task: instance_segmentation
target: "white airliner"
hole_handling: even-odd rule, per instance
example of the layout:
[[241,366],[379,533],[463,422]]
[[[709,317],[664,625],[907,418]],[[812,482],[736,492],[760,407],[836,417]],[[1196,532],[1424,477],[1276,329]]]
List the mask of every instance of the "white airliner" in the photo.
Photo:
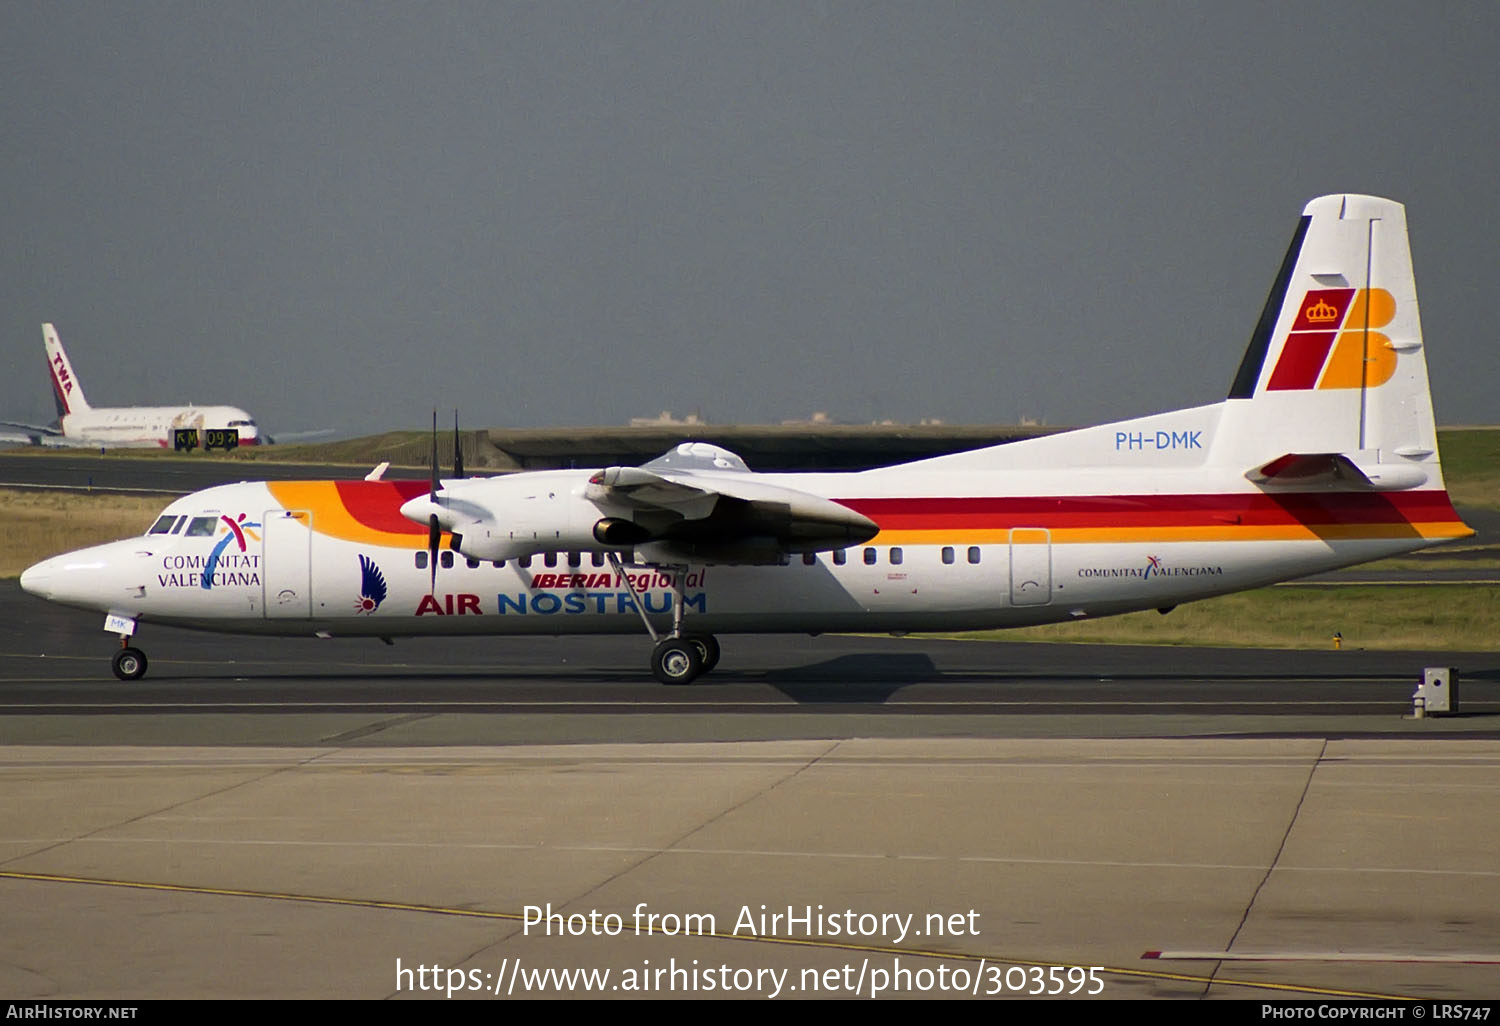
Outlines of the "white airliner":
[[1335,194],[1308,203],[1225,402],[857,473],[753,474],[735,454],[703,442],[688,442],[644,466],[533,472],[436,482],[335,481],[242,483],[211,488],[174,501],[145,535],[54,557],[27,569],[20,583],[35,596],[106,613],[104,629],[122,638],[112,669],[123,680],[145,673],[146,656],[129,642],[144,622],[244,633],[384,638],[434,634],[565,634],[642,632],[653,639],[652,671],[662,682],[686,683],[718,662],[717,633],[958,630],[1029,625],[1157,609],[1367,561],[1470,535],[1449,501],[1440,468],[1403,206],[1387,199]]
[[[90,406],[52,323],[42,325],[45,349],[58,415],[57,426],[42,426],[5,422],[4,426],[21,430],[33,444],[63,447],[174,447],[175,432],[180,429],[197,429],[199,445],[217,437],[231,438],[236,445],[256,445],[262,440],[254,419],[245,410],[232,406],[131,407],[97,408]],[[210,434],[232,429],[234,436]]]

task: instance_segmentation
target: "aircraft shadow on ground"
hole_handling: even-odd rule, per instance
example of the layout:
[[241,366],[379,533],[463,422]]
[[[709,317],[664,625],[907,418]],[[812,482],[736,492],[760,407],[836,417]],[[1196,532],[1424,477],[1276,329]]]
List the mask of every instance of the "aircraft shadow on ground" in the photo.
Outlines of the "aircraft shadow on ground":
[[[437,671],[383,670],[373,667],[367,672],[331,671],[304,673],[259,673],[246,666],[206,675],[157,672],[134,687],[150,689],[151,685],[208,679],[236,679],[252,685],[300,682],[335,684],[359,679],[375,684],[415,683],[437,681],[448,683],[536,683],[549,688],[563,683],[592,685],[616,683],[663,689],[662,693],[688,697],[735,685],[768,684],[795,702],[809,704],[879,704],[909,685],[943,680],[945,676],[925,653],[897,654],[844,654],[816,663],[761,672],[726,669],[700,678],[687,687],[675,688],[657,685],[639,670],[606,670],[575,667],[547,669],[459,668]],[[366,694],[372,704],[379,705],[379,698]]]
[[926,653],[845,654],[803,666],[767,671],[762,680],[792,700],[801,703],[879,704],[886,701],[903,688],[912,684],[942,680],[944,676]]

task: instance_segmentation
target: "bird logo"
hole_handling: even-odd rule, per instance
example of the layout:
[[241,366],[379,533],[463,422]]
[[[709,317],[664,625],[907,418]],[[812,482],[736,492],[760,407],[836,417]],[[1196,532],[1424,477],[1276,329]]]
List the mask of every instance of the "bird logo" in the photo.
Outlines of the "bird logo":
[[354,608],[357,613],[372,614],[387,597],[387,585],[383,574],[374,561],[361,553],[359,559],[361,570],[361,591]]

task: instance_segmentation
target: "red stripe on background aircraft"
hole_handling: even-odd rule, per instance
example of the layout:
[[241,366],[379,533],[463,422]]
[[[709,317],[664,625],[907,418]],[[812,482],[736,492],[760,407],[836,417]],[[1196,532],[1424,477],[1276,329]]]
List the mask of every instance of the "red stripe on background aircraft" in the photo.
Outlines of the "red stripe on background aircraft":
[[379,481],[240,483],[201,491],[172,503],[144,536],[57,556],[25,571],[22,586],[44,598],[106,613],[105,629],[122,637],[113,670],[124,679],[144,674],[146,657],[128,641],[143,622],[261,634],[382,637],[433,634],[650,633],[652,671],[663,682],[686,683],[718,662],[720,633],[959,630],[1029,625],[1157,609],[1410,551],[1472,533],[1453,510],[1442,479],[1403,206],[1387,199],[1333,194],[1308,203],[1225,402],[858,473],[753,474],[733,452],[692,441],[641,467],[546,471],[411,484]]

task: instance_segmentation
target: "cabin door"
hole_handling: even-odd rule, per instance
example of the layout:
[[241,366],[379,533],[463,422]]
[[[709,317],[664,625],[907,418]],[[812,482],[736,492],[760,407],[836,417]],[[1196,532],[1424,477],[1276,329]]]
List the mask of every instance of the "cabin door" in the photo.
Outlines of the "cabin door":
[[262,520],[263,537],[262,578],[264,585],[264,610],[266,618],[308,618],[311,614],[312,591],[311,586],[311,512],[303,510],[293,511],[278,509],[266,512]]
[[1035,528],[1017,528],[1010,531],[1010,564],[1011,602],[1013,606],[1039,605],[1051,603],[1052,576],[1050,530]]

